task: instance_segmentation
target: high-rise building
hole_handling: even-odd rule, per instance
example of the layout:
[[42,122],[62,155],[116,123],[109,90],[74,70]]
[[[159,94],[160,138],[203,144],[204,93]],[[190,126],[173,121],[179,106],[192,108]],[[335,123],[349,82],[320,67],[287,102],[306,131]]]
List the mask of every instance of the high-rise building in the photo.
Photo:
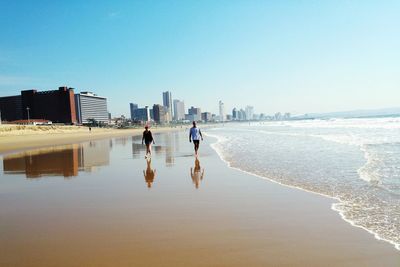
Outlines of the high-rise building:
[[277,120],[282,120],[282,116],[281,112],[277,112],[276,114],[275,112],[274,119]]
[[91,92],[82,92],[78,94],[75,94],[76,112],[78,123],[84,124],[90,122],[90,120],[94,120],[98,122],[107,123],[109,122],[108,118],[107,103],[107,98],[99,96]]
[[289,113],[285,113],[283,116],[284,120],[290,120],[291,118],[291,114]]
[[22,118],[22,102],[21,95],[18,95],[14,96],[0,97],[0,117],[1,115],[0,121],[10,121],[21,120]]
[[134,110],[138,109],[138,104],[132,103],[130,103],[130,110],[131,120],[134,121],[135,119],[134,114]]
[[185,106],[184,101],[181,101],[176,99],[173,101],[174,107],[174,120],[177,121],[184,120],[185,118]]
[[219,104],[219,113],[220,121],[225,121],[226,117],[225,112],[225,108],[224,104],[220,99]]
[[241,108],[238,112],[238,119],[242,121],[242,120],[246,120],[247,119],[246,116],[246,112],[242,109]]
[[153,107],[153,111],[154,121],[158,123],[167,123],[168,121],[169,112],[167,107],[162,105],[156,104],[154,104]]
[[133,112],[133,116],[135,121],[138,121],[147,122],[151,120],[150,111],[149,107],[147,106],[143,107],[145,108],[136,108]]
[[192,106],[189,110],[188,108],[188,113],[189,117],[191,115],[190,119],[194,121],[200,121],[201,119],[201,110],[200,108],[196,108]]
[[57,90],[45,91],[39,92],[36,90],[22,90],[20,95],[4,97],[0,97],[0,102],[1,118],[6,121],[9,121],[25,119],[33,119],[49,120],[53,122],[71,124],[76,123],[74,92],[73,88],[61,87]]
[[247,120],[251,120],[253,119],[254,111],[254,107],[250,106],[246,106],[245,110],[246,114],[246,118]]
[[238,120],[238,112],[236,108],[235,107],[232,111],[232,119],[234,120]]
[[167,107],[169,115],[168,121],[172,120],[173,112],[173,110],[172,95],[170,91],[165,91],[167,92],[163,92],[163,104],[166,108]]
[[208,122],[212,120],[212,114],[209,112],[205,112],[201,113],[201,120],[205,122]]

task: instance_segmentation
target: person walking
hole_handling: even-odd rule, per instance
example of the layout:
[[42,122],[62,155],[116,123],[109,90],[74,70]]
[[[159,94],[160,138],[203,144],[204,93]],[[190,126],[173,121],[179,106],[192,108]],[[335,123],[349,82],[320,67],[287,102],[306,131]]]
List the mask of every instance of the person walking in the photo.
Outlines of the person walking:
[[198,127],[197,129],[196,123],[197,122],[193,121],[193,126],[190,130],[189,135],[189,142],[192,142],[193,139],[193,141],[195,153],[196,158],[198,155],[198,151],[200,142],[200,138],[202,142],[203,140],[203,139],[201,131]]
[[145,157],[146,159],[151,156],[151,145],[156,143],[155,142],[154,139],[148,125],[145,126],[145,131],[143,132],[142,141],[142,146],[144,142],[146,146],[146,153]]

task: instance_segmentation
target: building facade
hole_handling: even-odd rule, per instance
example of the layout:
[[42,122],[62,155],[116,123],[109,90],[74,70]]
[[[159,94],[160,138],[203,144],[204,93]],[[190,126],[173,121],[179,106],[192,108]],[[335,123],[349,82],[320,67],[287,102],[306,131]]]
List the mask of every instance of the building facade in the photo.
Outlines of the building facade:
[[168,113],[168,108],[165,106],[157,104],[154,104],[153,107],[153,113],[154,121],[161,124],[166,123],[168,122],[169,112]]
[[185,106],[184,101],[181,101],[176,99],[173,101],[174,109],[174,120],[176,121],[180,121],[185,119]]
[[143,107],[145,108],[136,108],[133,112],[133,118],[132,120],[136,121],[147,122],[151,120],[150,110],[148,106]]
[[10,121],[21,120],[22,118],[22,100],[20,95],[18,95],[14,96],[0,97],[0,121]]
[[22,115],[22,119],[40,119],[49,120],[55,123],[76,124],[76,112],[75,107],[74,92],[73,88],[63,87],[59,87],[58,90],[45,91],[39,92],[36,90],[25,90],[21,92]]
[[219,115],[220,121],[223,121],[221,122],[225,121],[226,116],[225,112],[225,108],[224,104],[220,99],[219,104]]
[[201,120],[205,122],[208,122],[212,120],[212,114],[209,112],[205,112],[201,113]]
[[254,111],[254,107],[250,106],[246,106],[245,110],[246,114],[246,119],[249,120],[253,120]]
[[135,120],[134,113],[135,110],[138,109],[138,104],[130,103],[130,110],[131,120],[135,121],[133,120]]
[[234,120],[238,120],[238,112],[236,108],[235,107],[232,111],[232,119]]
[[165,91],[167,92],[163,92],[163,104],[168,110],[168,116],[167,120],[170,121],[172,120],[173,116],[173,110],[172,95],[170,91]]
[[82,92],[78,94],[75,94],[76,112],[77,122],[83,124],[88,123],[92,120],[103,123],[108,123],[107,98],[99,96],[90,92]]
[[196,108],[192,106],[189,110],[188,108],[188,115],[189,115],[193,116],[189,118],[191,118],[191,120],[196,121],[200,121],[201,119],[201,110],[200,108]]

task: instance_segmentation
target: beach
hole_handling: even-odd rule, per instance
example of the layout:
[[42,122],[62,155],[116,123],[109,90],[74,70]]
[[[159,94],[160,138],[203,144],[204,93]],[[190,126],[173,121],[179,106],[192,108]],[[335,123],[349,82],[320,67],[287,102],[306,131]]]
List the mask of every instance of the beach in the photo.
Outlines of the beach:
[[209,137],[201,144],[199,162],[196,161],[185,131],[155,133],[156,143],[150,165],[144,158],[144,149],[140,142],[140,136],[115,137],[65,145],[58,148],[51,147],[3,155],[0,182],[0,266],[245,266],[398,266],[400,262],[400,252],[387,242],[380,241],[363,229],[354,227],[342,219],[331,207],[333,199],[280,185],[228,167],[210,146],[216,139]]
[[[127,129],[101,128],[96,127],[92,127],[90,132],[88,127],[80,126],[50,126],[8,125],[0,125],[0,153],[46,146],[70,144],[71,143],[78,142],[122,136],[135,135],[141,135],[143,131],[143,128]],[[159,127],[151,129],[154,132],[162,132],[180,129],[181,128],[164,127]]]

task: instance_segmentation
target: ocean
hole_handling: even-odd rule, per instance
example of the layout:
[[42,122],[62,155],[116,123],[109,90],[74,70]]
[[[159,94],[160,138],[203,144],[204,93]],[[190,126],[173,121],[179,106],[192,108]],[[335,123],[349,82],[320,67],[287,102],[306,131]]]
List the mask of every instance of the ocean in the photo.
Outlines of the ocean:
[[355,226],[363,228],[372,234],[378,239],[390,242],[400,251],[400,118],[389,118],[347,119],[313,120],[274,122],[232,123],[206,131],[208,135],[217,138],[217,142],[212,145],[219,155],[230,167],[288,186],[319,194],[335,199],[332,209],[338,212],[343,219]]

